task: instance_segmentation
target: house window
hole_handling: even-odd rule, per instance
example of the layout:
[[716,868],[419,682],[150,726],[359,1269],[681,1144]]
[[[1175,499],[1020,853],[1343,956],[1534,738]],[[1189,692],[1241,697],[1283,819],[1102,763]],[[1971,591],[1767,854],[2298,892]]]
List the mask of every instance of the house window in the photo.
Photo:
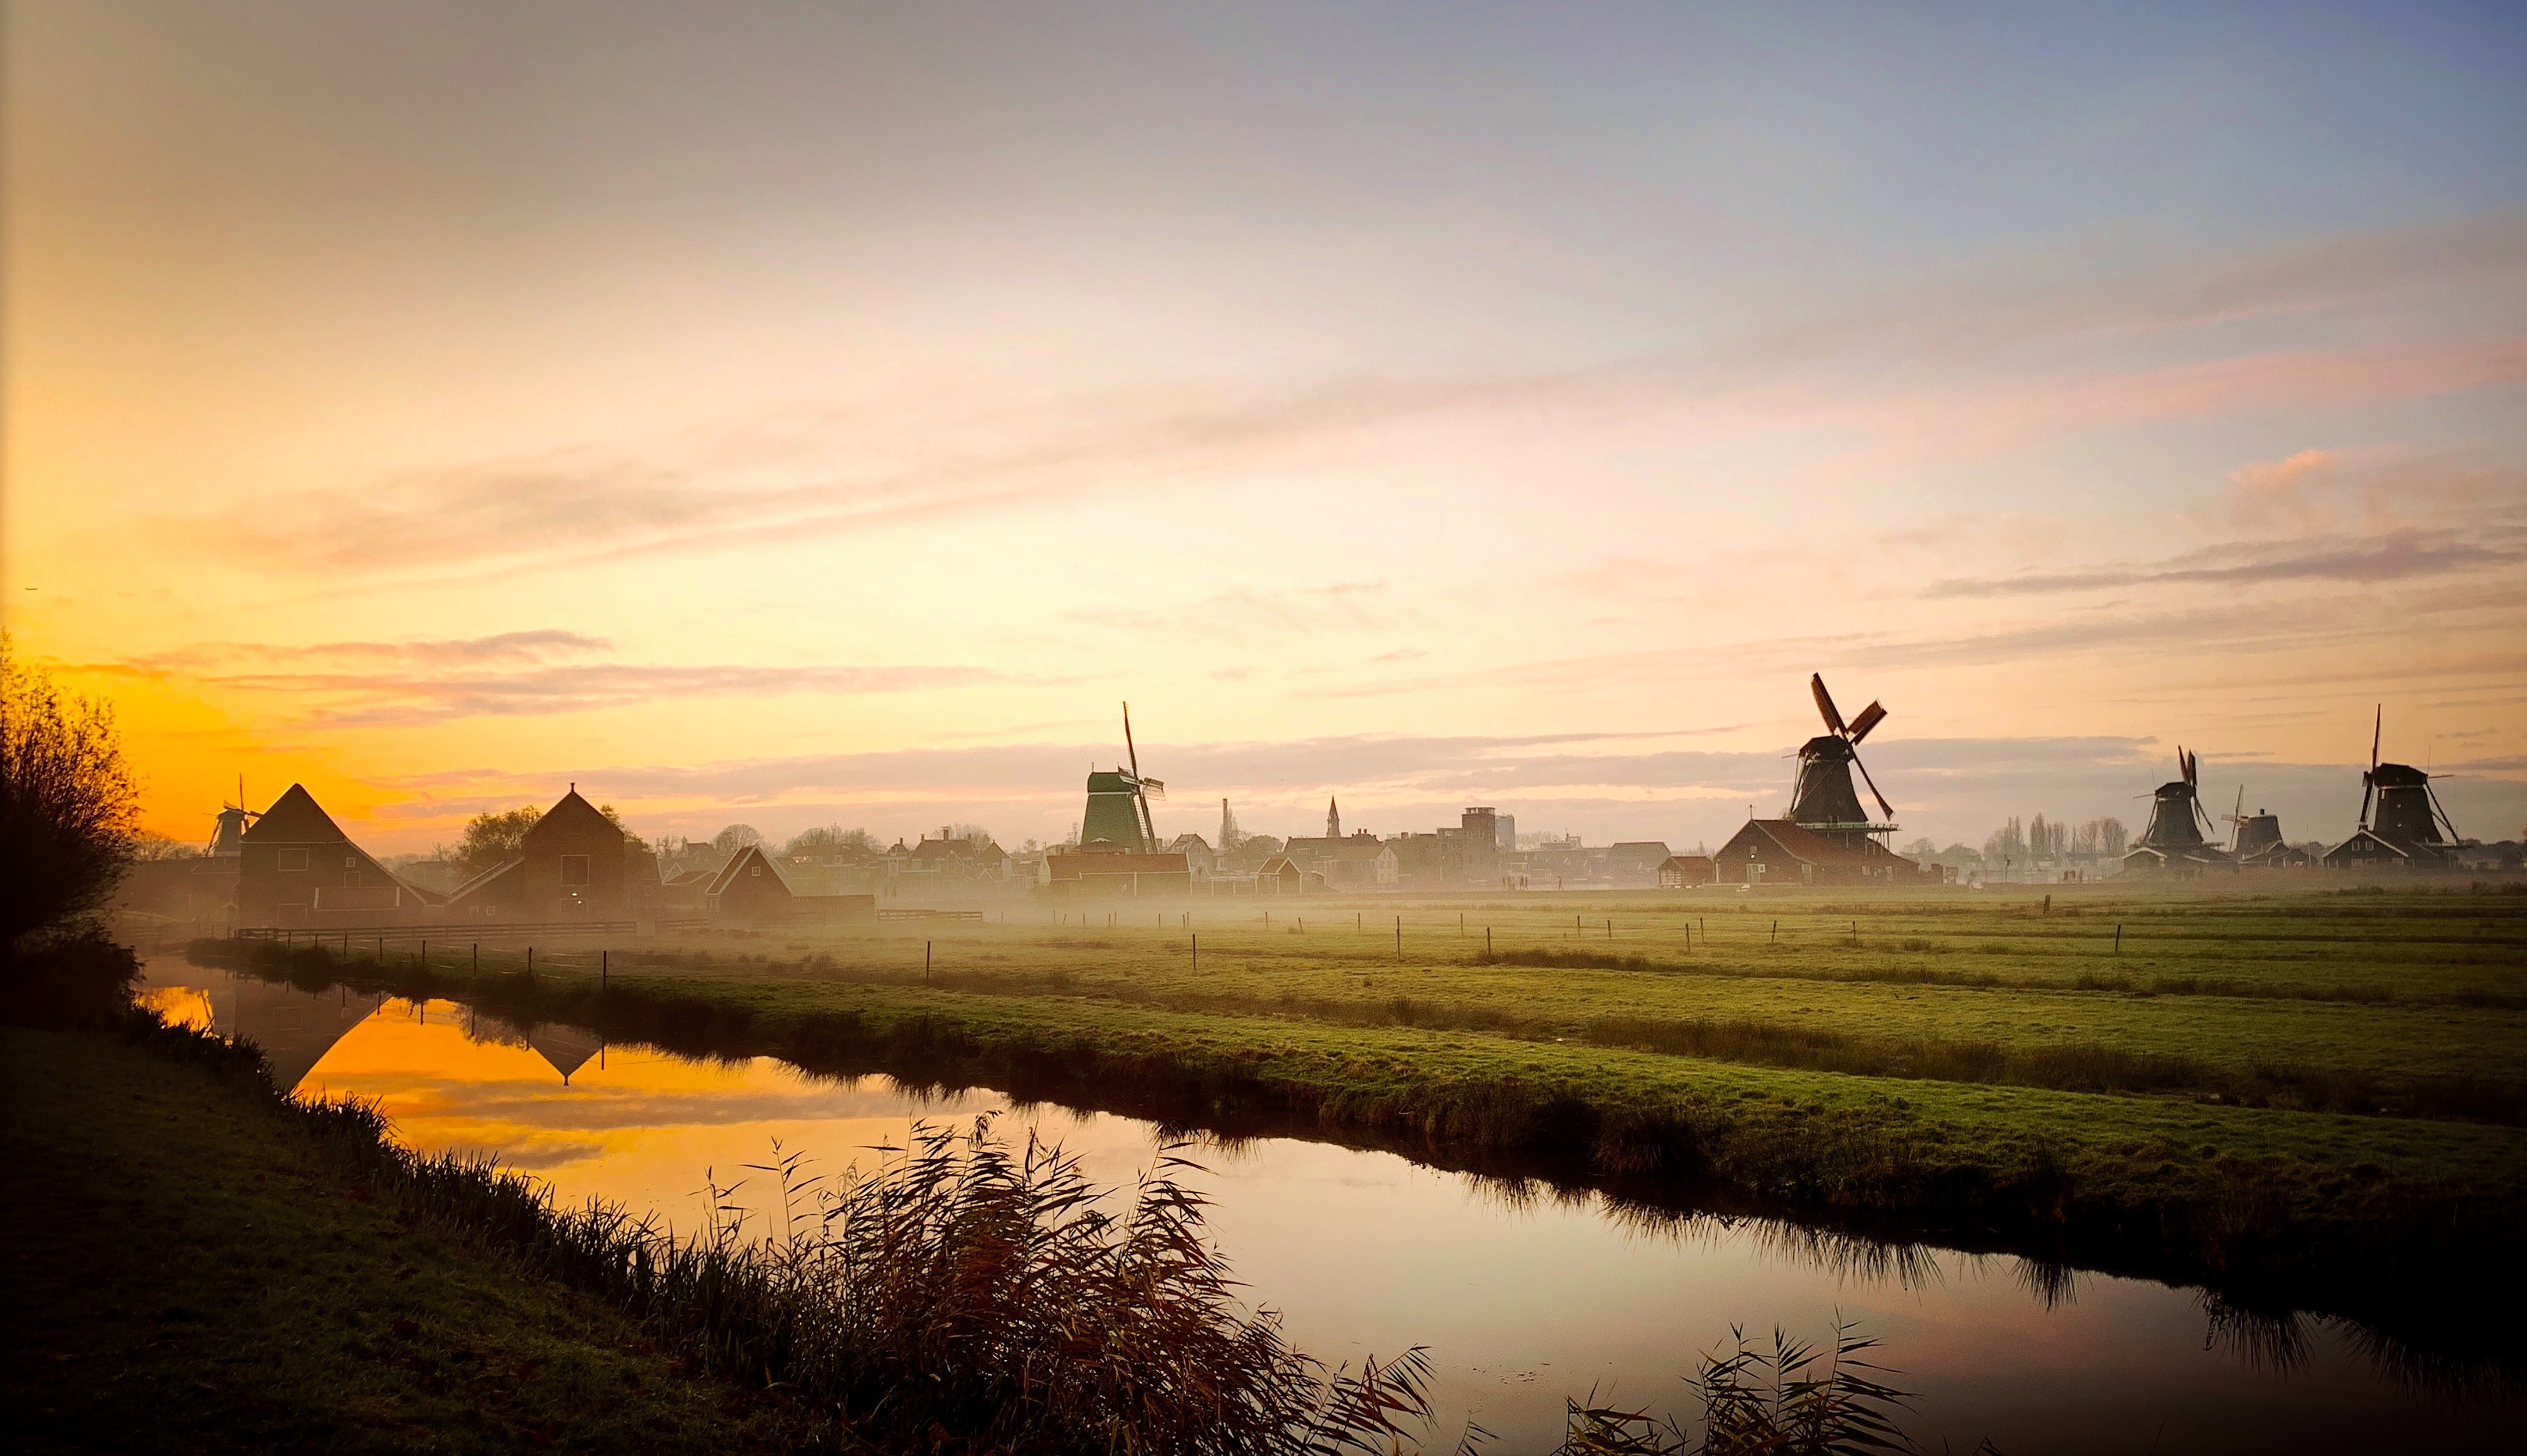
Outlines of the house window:
[[749,869],[749,877],[760,877],[762,873],[761,866],[756,866]]
[[564,855],[559,858],[560,883],[566,887],[580,887],[589,884],[589,857],[584,855]]
[[303,848],[295,849],[284,848],[278,851],[278,869],[283,872],[303,872],[309,868],[309,852]]
[[359,861],[356,856],[346,856],[344,861],[345,869],[353,869],[357,868]]

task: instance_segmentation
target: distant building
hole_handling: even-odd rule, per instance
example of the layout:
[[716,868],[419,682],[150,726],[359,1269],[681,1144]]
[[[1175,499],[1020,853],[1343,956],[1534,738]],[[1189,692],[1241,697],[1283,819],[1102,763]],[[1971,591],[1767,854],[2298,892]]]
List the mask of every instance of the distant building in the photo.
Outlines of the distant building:
[[1748,820],[1713,858],[1716,881],[1727,885],[1908,883],[1920,878],[1920,867],[1867,837],[1827,837],[1787,819]]
[[1158,896],[1180,897],[1192,893],[1193,875],[1185,854],[1172,852],[1135,854],[1084,849],[1075,853],[1057,853],[1046,856],[1040,871],[1039,890],[1058,898],[1094,898]]
[[1659,865],[1657,872],[1658,885],[1664,889],[1676,889],[1716,882],[1717,876],[1715,858],[1702,856],[1671,856]]
[[1380,861],[1387,847],[1371,832],[1361,829],[1347,836],[1315,838],[1295,837],[1284,844],[1282,853],[1310,873],[1321,876],[1327,888],[1337,890],[1372,889],[1380,882],[1381,874],[1396,873],[1391,858],[1382,871]]
[[1618,886],[1646,887],[1657,883],[1661,868],[1673,856],[1664,842],[1619,842],[1610,847],[1606,855],[1605,875]]
[[348,838],[300,784],[294,784],[238,838],[237,923],[243,927],[307,927],[401,924],[444,899],[401,881]]
[[[1309,888],[1307,872],[1286,856],[1274,856],[1265,860],[1258,872],[1258,893],[1274,895],[1299,895]],[[1316,887],[1321,888],[1320,878]]]
[[837,923],[875,922],[878,914],[874,895],[831,893],[821,884],[810,863],[778,860],[757,845],[745,848],[722,868],[704,893],[713,919],[735,924],[765,924],[810,922]]

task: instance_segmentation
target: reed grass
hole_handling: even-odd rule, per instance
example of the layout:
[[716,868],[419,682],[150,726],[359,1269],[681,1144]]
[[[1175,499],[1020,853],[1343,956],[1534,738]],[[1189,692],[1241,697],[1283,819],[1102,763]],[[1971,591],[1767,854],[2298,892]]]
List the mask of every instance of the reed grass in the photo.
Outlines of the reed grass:
[[[1228,1265],[1205,1229],[1205,1198],[1178,1178],[1195,1166],[1171,1148],[1117,1212],[1061,1148],[1002,1137],[987,1115],[963,1130],[922,1124],[878,1167],[827,1186],[779,1150],[757,1170],[779,1182],[784,1226],[751,1231],[720,1187],[709,1226],[682,1239],[652,1217],[602,1201],[561,1208],[548,1184],[467,1154],[418,1155],[398,1145],[372,1104],[297,1097],[270,1089],[273,1106],[413,1217],[465,1232],[511,1257],[527,1273],[610,1301],[706,1373],[750,1389],[777,1390],[830,1439],[902,1449],[914,1444],[1010,1452],[1308,1453],[1379,1450],[1418,1436],[1428,1423],[1427,1363],[1421,1350],[1331,1370],[1287,1342],[1275,1314],[1244,1310]],[[166,1057],[261,1071],[259,1054],[204,1034],[162,1028],[142,1033]]]

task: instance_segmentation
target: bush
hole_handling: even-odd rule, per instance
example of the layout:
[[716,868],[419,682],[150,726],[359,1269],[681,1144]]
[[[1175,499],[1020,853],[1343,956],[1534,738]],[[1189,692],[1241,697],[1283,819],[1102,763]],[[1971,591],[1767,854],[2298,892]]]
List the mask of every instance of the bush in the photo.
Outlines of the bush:
[[[0,633],[0,981],[17,981],[22,944],[41,932],[71,932],[108,903],[133,854],[136,792],[107,702],[63,698],[42,670],[25,664],[8,636]],[[30,946],[51,973],[90,961]]]

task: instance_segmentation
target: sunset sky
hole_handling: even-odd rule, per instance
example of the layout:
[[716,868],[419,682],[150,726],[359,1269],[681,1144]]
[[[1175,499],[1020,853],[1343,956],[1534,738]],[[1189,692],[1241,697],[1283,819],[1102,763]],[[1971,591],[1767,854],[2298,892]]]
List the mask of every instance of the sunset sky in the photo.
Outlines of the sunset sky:
[[571,781],[649,834],[862,825],[888,839],[978,821],[1010,845],[1069,830],[1089,760],[1113,761],[1127,697],[1164,832],[1214,831],[1223,795],[1249,830],[1311,832],[1337,793],[1349,827],[1423,830],[1489,803],[1532,829],[1686,845],[1783,805],[1817,669],[1850,710],[1881,698],[1892,713],[1864,751],[1906,832],[1978,843],[2006,814],[2140,819],[2180,742],[2201,754],[2208,802],[2273,807],[2293,840],[2347,834],[2378,702],[2390,756],[2449,771],[2441,798],[2467,835],[2514,838],[2527,819],[2527,17],[2518,6],[832,5],[12,3],[5,30],[5,616],[21,650],[119,706],[157,830],[199,841],[240,772],[258,805],[300,780],[373,851],[423,850],[483,807],[553,801]]

